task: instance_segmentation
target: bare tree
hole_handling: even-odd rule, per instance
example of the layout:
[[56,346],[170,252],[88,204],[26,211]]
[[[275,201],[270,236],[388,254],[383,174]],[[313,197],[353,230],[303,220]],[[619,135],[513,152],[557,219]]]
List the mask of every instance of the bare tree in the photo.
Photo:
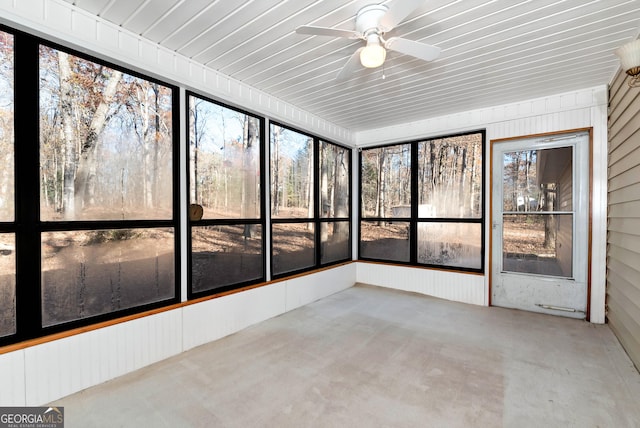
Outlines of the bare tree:
[[[245,124],[244,129],[245,135],[243,147],[242,168],[243,169],[242,178],[241,213],[241,218],[256,218],[259,204],[257,188],[257,180],[253,154],[254,147],[259,147],[260,135],[260,121],[255,117],[245,115]],[[255,235],[253,225],[246,225],[244,232],[245,238],[251,238]]]
[[280,182],[280,163],[279,159],[280,155],[279,151],[280,147],[280,140],[282,133],[282,128],[277,125],[272,126],[271,139],[271,194],[273,211],[272,214],[276,217],[279,213],[279,208],[282,202],[281,201],[282,196],[280,190],[281,187]]

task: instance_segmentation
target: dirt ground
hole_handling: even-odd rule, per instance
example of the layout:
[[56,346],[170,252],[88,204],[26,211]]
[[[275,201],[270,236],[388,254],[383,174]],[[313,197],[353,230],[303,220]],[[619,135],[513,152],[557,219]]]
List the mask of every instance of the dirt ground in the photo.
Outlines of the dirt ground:
[[544,222],[540,221],[534,221],[530,219],[521,222],[509,221],[504,221],[503,238],[503,252],[510,254],[530,254],[544,256],[555,256],[554,248],[545,248],[544,242],[545,238]]

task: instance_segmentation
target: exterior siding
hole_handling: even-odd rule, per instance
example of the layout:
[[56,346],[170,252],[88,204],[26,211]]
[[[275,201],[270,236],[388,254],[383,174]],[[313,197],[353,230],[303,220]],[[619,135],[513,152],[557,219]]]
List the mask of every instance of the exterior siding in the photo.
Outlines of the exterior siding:
[[619,72],[611,84],[610,93],[608,168],[608,208],[609,212],[607,250],[607,317],[611,328],[617,336],[636,366],[640,368],[640,266],[638,262],[640,258],[640,90],[627,86],[625,73]]

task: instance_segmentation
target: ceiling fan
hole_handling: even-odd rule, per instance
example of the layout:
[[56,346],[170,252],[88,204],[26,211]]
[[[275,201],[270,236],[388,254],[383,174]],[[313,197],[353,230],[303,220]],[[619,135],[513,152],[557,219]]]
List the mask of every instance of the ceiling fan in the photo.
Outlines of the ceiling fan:
[[412,12],[425,2],[422,0],[398,0],[389,7],[383,4],[375,4],[366,6],[359,10],[355,18],[355,31],[328,27],[308,26],[301,26],[295,29],[297,33],[302,34],[339,37],[354,39],[361,39],[366,41],[366,45],[356,50],[339,73],[336,79],[340,81],[345,79],[361,65],[367,68],[375,68],[381,66],[385,61],[387,49],[393,51],[412,56],[425,61],[432,61],[440,55],[440,48],[419,42],[397,37],[392,37],[385,40],[383,36],[395,27]]

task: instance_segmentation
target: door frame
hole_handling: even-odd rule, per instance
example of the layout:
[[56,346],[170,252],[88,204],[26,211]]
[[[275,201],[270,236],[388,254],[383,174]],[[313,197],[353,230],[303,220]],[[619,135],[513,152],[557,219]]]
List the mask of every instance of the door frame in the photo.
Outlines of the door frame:
[[492,302],[493,262],[493,197],[494,199],[493,191],[494,169],[493,161],[494,153],[494,144],[524,139],[550,137],[579,132],[588,132],[589,139],[588,166],[588,234],[587,241],[588,245],[587,254],[587,270],[586,277],[587,287],[586,294],[587,298],[586,307],[586,315],[585,320],[590,322],[591,302],[592,262],[592,235],[593,213],[593,128],[589,127],[534,134],[512,137],[495,139],[491,139],[489,143],[490,148],[489,159],[490,164],[489,173],[489,195],[488,202],[489,220],[486,227],[488,227],[488,278],[488,305],[493,306]]

